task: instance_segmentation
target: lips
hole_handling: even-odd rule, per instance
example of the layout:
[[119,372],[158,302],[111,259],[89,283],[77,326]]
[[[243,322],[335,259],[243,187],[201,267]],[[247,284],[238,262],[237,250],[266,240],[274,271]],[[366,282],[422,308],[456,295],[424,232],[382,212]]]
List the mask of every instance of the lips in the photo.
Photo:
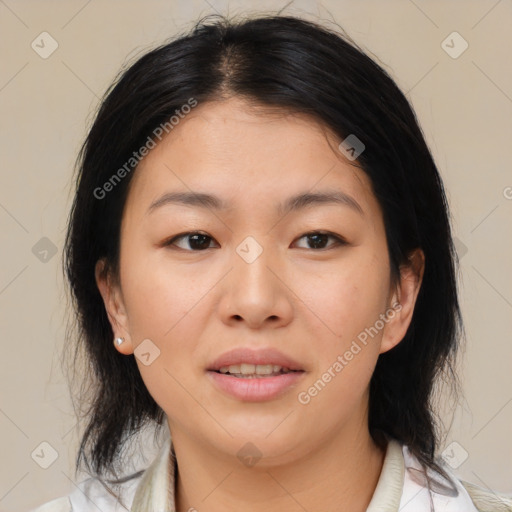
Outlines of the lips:
[[262,402],[277,399],[296,387],[307,372],[298,362],[275,349],[267,349],[253,350],[245,348],[238,348],[225,353],[210,364],[206,373],[215,388],[224,394],[239,401],[248,402]]

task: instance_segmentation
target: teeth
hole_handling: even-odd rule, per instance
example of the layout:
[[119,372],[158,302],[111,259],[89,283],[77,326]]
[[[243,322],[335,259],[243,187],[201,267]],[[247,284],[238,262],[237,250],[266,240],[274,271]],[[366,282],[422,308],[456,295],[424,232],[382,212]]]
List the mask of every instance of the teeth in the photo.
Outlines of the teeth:
[[[246,375],[254,374],[256,369],[256,366],[252,364],[248,364],[242,363],[240,366],[239,374],[240,373]],[[231,373],[231,369],[230,367],[230,371]]]
[[256,367],[255,365],[255,370],[256,374],[261,375],[266,375],[279,371],[280,367],[278,366],[274,366],[278,369],[274,371],[274,367],[273,365],[257,365]]
[[259,375],[267,376],[284,373],[289,373],[291,370],[282,367],[278,365],[273,365],[269,364],[265,365],[258,365],[243,363],[239,365],[233,365],[221,367],[219,370],[221,374],[227,374],[247,376],[261,376]]

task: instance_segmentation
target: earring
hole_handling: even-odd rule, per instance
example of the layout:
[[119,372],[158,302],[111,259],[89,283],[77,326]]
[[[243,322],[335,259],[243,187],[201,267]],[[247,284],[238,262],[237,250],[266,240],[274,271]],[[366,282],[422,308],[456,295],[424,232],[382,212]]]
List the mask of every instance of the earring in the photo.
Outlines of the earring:
[[118,346],[119,346],[125,341],[124,338],[119,337],[115,339],[114,343]]

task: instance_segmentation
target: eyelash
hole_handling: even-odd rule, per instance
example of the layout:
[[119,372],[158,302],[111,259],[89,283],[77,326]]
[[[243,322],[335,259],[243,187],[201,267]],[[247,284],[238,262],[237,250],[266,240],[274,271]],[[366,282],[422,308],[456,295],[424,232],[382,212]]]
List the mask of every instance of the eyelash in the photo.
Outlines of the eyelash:
[[[312,231],[304,234],[296,240],[299,240],[308,236],[317,235],[323,235],[327,236],[336,242],[329,247],[320,249],[308,248],[316,252],[320,252],[332,249],[340,246],[347,245],[347,242],[340,236],[330,232],[326,231]],[[162,244],[165,247],[170,247],[174,245],[176,241],[188,237],[196,235],[201,235],[212,240],[215,240],[207,234],[199,231],[191,231],[193,232],[188,232],[177,235],[166,241]],[[176,247],[177,249],[189,252],[202,252],[206,250],[206,249],[199,250],[187,249]],[[212,247],[207,247],[208,250]]]

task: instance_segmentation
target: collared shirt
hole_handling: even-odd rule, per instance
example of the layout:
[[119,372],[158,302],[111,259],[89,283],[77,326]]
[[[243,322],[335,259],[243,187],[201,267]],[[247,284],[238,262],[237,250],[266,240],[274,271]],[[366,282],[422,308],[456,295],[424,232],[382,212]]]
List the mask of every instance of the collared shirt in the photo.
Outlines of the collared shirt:
[[[447,467],[444,468],[453,482],[449,482],[437,473],[426,471],[430,477],[430,492],[427,487],[427,481],[421,464],[406,446],[393,439],[389,438],[381,474],[366,512],[512,512],[512,500],[459,480]],[[30,512],[114,512],[175,512],[175,479],[177,468],[174,450],[170,437],[167,437],[153,462],[143,473],[123,483],[111,488],[112,495],[97,478],[87,478],[69,495],[44,504]]]

